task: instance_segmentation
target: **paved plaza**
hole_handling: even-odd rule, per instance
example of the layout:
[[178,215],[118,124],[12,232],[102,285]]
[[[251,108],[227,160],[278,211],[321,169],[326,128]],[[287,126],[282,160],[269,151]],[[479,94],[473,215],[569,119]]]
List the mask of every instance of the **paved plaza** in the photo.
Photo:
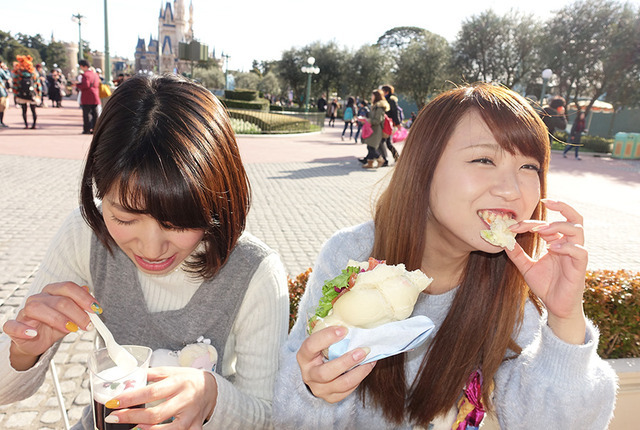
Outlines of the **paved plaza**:
[[[365,145],[340,140],[342,125],[338,120],[335,128],[325,127],[322,133],[291,136],[242,136],[237,139],[251,181],[253,202],[246,228],[280,253],[289,274],[294,276],[312,266],[322,243],[336,230],[371,218],[373,203],[394,167],[365,171],[356,159],[366,153]],[[78,205],[78,188],[84,157],[92,136],[81,135],[81,112],[74,101],[66,101],[63,109],[38,109],[38,130],[23,129],[20,111],[12,107],[5,116],[5,122],[11,127],[0,131],[0,280],[0,326],[18,310],[50,241],[64,218]],[[640,161],[620,160],[583,154],[583,160],[563,159],[561,153],[553,153],[549,177],[548,194],[550,198],[568,202],[584,215],[590,269],[624,269],[640,272]],[[79,419],[82,408],[90,402],[85,366],[86,354],[92,347],[93,333],[72,334],[66,337],[55,359],[65,405],[72,423]],[[34,396],[15,404],[0,406],[0,429],[64,429],[63,418],[54,394],[53,380],[49,374],[44,385]]]

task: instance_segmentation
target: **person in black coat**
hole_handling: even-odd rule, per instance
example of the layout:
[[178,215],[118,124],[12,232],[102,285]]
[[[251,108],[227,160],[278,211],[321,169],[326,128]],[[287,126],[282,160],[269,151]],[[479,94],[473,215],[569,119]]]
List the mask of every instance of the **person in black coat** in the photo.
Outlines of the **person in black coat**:
[[550,139],[550,144],[553,140],[553,135],[557,129],[560,130],[565,130],[567,126],[567,121],[565,115],[565,99],[559,96],[555,96],[550,101],[547,107],[543,108],[542,119],[548,130]]
[[327,108],[327,102],[325,94],[323,93],[317,102],[317,107],[319,112],[325,112]]
[[[398,106],[398,101],[397,97],[394,93],[394,87],[390,85],[383,85],[381,88],[390,107],[390,110],[386,113],[391,119],[394,125],[394,130],[399,127],[402,121],[400,117]],[[399,153],[392,143],[392,136],[383,139],[383,144],[380,145],[380,151],[383,158],[387,160],[386,147],[391,152],[395,161],[397,161],[399,157]],[[385,162],[388,166],[388,161]]]

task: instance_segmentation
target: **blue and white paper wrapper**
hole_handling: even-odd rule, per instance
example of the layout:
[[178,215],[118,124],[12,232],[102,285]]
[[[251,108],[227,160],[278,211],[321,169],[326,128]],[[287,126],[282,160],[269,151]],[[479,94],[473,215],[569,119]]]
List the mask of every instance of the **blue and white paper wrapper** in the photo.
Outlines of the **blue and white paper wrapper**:
[[351,328],[345,338],[329,347],[328,354],[329,360],[335,359],[352,350],[365,347],[370,348],[370,352],[366,358],[360,365],[375,361],[413,349],[425,342],[434,328],[434,324],[427,316],[416,316],[403,320],[384,324],[373,329]]

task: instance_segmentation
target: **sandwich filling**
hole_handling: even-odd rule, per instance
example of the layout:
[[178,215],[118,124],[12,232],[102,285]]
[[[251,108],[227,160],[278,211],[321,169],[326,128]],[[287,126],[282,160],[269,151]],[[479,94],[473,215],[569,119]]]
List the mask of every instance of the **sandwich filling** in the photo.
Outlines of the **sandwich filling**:
[[480,234],[483,239],[493,245],[513,250],[516,242],[515,237],[517,235],[508,228],[518,222],[512,218],[512,214],[500,212],[500,213],[487,210],[482,211],[478,211],[478,214],[490,228],[489,230],[481,230]]

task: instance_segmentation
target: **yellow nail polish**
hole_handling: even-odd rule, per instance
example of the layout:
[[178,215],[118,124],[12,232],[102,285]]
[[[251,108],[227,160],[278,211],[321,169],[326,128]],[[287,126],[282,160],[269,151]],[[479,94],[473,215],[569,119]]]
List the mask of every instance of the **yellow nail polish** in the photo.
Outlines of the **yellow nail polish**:
[[82,288],[83,288],[88,292],[90,292],[90,289],[87,285],[83,285]]
[[117,409],[120,405],[120,401],[117,399],[114,399],[107,401],[105,404],[106,407],[110,409]]
[[91,309],[94,313],[98,314],[102,314],[103,313],[103,309],[95,302],[91,304]]
[[75,332],[78,331],[78,326],[74,323],[70,321],[68,321],[65,325],[66,329],[71,332]]

